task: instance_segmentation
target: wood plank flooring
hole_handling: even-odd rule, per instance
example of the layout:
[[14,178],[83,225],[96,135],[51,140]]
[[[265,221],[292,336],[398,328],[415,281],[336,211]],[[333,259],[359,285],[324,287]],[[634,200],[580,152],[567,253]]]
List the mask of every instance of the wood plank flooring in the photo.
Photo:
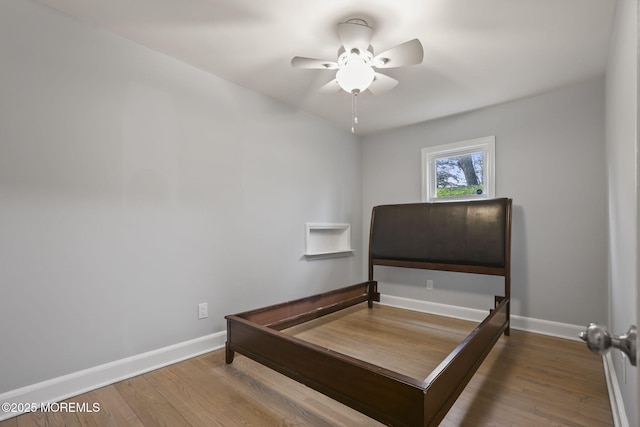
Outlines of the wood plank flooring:
[[[232,365],[224,364],[224,350],[219,350],[68,399],[69,402],[100,403],[100,411],[91,413],[35,413],[22,415],[0,423],[0,427],[43,426],[375,426],[381,424],[335,401],[238,354]],[[609,426],[613,425],[601,358],[589,352],[582,343],[513,330],[511,336],[501,338],[441,424],[447,426]],[[286,332],[316,343],[417,378],[423,378],[475,327],[476,323],[412,312],[376,305],[372,311],[364,305],[292,328]]]

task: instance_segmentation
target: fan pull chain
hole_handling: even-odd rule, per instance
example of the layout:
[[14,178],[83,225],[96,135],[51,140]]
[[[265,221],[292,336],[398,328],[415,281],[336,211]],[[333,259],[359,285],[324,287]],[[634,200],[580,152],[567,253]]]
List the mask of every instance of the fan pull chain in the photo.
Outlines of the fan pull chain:
[[355,130],[357,123],[358,125],[357,108],[357,92],[353,91],[352,102],[352,125],[351,132],[355,134]]

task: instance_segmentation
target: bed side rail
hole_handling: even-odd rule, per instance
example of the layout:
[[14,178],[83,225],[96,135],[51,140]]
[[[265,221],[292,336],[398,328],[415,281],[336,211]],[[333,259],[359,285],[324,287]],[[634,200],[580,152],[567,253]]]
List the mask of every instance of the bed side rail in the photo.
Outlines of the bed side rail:
[[424,426],[435,426],[439,424],[473,376],[488,354],[508,326],[508,313],[509,299],[497,297],[496,307],[485,320],[468,335],[465,339],[425,380],[427,384],[424,398],[425,414]]
[[296,325],[372,299],[379,302],[379,294],[376,294],[377,283],[369,281],[291,301],[270,306],[237,314],[234,315],[257,324],[279,330],[291,327]]

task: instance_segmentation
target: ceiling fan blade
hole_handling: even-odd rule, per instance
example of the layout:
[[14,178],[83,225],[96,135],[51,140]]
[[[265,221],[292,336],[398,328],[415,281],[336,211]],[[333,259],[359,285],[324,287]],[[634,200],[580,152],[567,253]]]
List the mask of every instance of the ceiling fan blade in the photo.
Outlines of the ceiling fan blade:
[[378,68],[390,68],[408,65],[420,64],[423,60],[423,56],[424,54],[421,42],[417,39],[413,39],[385,51],[375,56],[373,60],[373,65]]
[[357,20],[351,20],[338,24],[338,34],[346,52],[349,52],[355,48],[362,52],[366,51],[369,47],[373,31],[373,29],[367,25],[365,21],[355,19]]
[[318,91],[319,93],[328,94],[333,94],[338,92],[342,89],[341,88],[336,79],[334,79],[319,88]]
[[310,58],[302,57],[295,56],[291,61],[291,65],[296,68],[315,69],[337,69],[338,65],[336,62],[332,61]]
[[368,89],[372,94],[377,96],[383,94],[392,89],[399,83],[397,80],[386,75],[379,73],[375,73],[373,82],[371,84]]

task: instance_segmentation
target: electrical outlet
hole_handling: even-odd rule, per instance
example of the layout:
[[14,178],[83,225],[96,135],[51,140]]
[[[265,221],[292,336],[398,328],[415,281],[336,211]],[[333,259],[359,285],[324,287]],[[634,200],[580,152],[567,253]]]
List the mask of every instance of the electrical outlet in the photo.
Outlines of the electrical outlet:
[[433,290],[434,288],[434,284],[433,280],[427,280],[427,290]]
[[206,303],[202,303],[198,304],[198,320],[203,319],[208,317],[208,303],[204,302]]

